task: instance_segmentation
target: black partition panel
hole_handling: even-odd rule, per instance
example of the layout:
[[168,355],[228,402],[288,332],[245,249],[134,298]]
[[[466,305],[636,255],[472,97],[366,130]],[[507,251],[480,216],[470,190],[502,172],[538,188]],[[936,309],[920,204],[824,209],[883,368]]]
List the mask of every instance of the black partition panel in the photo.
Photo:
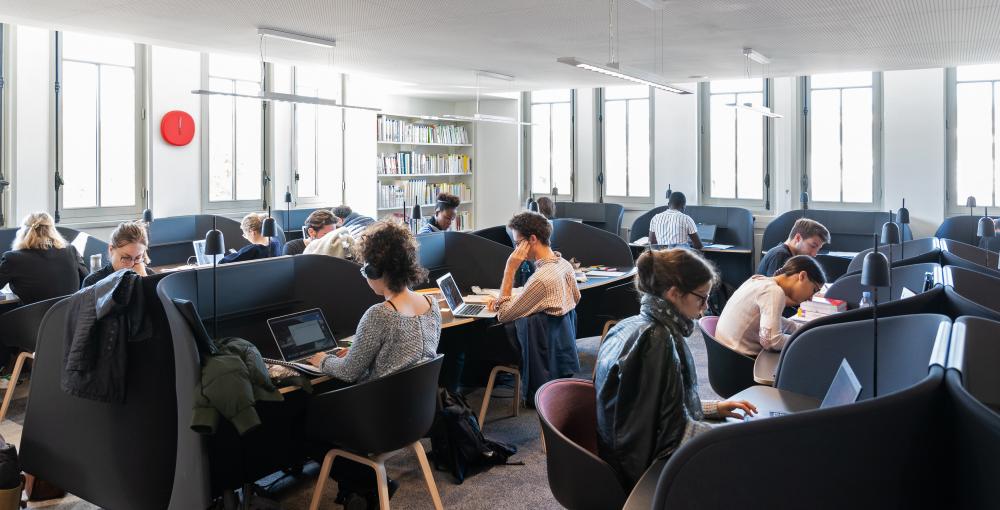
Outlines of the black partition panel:
[[631,251],[627,243],[618,236],[582,223],[564,219],[557,219],[553,222],[553,229],[551,240],[552,249],[559,252],[567,260],[574,258],[584,266],[599,265],[615,267],[623,270],[634,267],[634,262]]
[[[975,246],[981,246],[981,238],[977,235],[978,231],[978,223],[982,215],[978,213],[974,215],[963,215],[946,218],[938,228],[935,234],[935,237],[952,240]],[[991,251],[997,251],[997,243],[990,243]]]
[[[904,288],[908,289],[915,294],[920,294],[923,290],[926,274],[930,272],[933,286],[943,282],[942,267],[937,263],[925,263],[891,267],[892,286],[879,288],[876,295],[880,304],[900,299]],[[825,295],[829,298],[842,300],[847,302],[849,309],[857,308],[863,292],[872,291],[871,287],[860,285],[860,273],[843,276],[831,285]]]
[[287,240],[299,239],[303,237],[301,229],[304,226],[309,215],[313,212],[320,209],[330,209],[330,207],[315,207],[313,208],[292,209],[289,211],[276,208],[272,210],[272,215],[284,231]]
[[417,236],[420,263],[429,271],[429,279],[425,287],[436,287],[436,279],[450,271],[463,292],[469,293],[473,285],[485,288],[499,288],[507,259],[514,249],[509,246],[504,246],[479,236],[470,233],[446,231]]
[[[57,226],[56,229],[63,237],[67,243],[72,243],[80,235],[86,235],[87,237],[83,250],[80,254],[86,263],[90,256],[96,254],[101,254],[106,260],[107,254],[108,244],[105,242],[75,229],[61,226]],[[18,228],[7,228],[5,229],[0,229],[0,253],[11,250]]]
[[580,220],[585,224],[604,230],[617,236],[620,232],[624,211],[622,204],[582,202],[555,202],[555,218],[571,219]]
[[[889,213],[874,211],[842,211],[809,209],[789,211],[772,220],[763,233],[761,250],[766,251],[787,239],[789,233],[796,220],[804,217],[817,221],[825,226],[831,233],[832,242],[823,248],[830,251],[859,252],[873,246],[873,234],[880,234],[884,223],[889,222]],[[908,225],[901,225],[904,242],[912,239],[912,233]]]
[[[715,243],[732,245],[738,248],[753,249],[753,228],[754,218],[751,212],[745,208],[731,207],[699,206],[691,205],[685,208],[684,212],[690,216],[696,223],[714,225],[718,226],[716,234]],[[649,226],[653,217],[666,210],[668,206],[662,206],[651,209],[634,220],[630,230],[629,241],[633,242],[649,235]]]
[[[940,252],[942,244],[939,239],[933,237],[912,240],[899,244],[879,245],[879,252],[883,254],[891,261],[893,266],[899,266],[940,261]],[[847,269],[847,275],[861,270],[865,256],[873,251],[873,248],[867,248],[856,255],[850,262]]]
[[478,230],[472,232],[473,234],[484,238],[505,246],[513,246],[513,241],[508,233],[505,225],[500,225],[498,226],[490,227]]
[[[226,249],[239,249],[249,244],[242,234],[239,221],[226,217],[214,215],[189,215],[159,218],[149,225],[149,235],[150,241],[149,254],[153,266],[186,263],[194,254],[192,241],[204,239],[207,232],[213,229],[214,224],[223,234]],[[275,238],[284,245],[285,234],[279,221]]]

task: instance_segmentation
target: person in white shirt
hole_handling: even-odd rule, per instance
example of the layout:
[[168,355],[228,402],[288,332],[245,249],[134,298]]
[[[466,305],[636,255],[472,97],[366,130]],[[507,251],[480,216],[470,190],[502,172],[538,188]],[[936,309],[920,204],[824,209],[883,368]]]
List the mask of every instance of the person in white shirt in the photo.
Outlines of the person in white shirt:
[[755,275],[741,285],[727,302],[718,320],[715,337],[719,342],[744,355],[755,357],[763,350],[781,351],[789,336],[797,328],[796,324],[782,317],[782,311],[787,306],[796,306],[812,298],[826,282],[825,274],[814,258],[802,254],[791,258],[771,277]]
[[672,192],[668,200],[668,209],[654,216],[650,221],[649,244],[670,248],[677,247],[687,247],[701,250],[703,245],[698,235],[695,221],[683,212],[686,205],[686,196],[680,192]]

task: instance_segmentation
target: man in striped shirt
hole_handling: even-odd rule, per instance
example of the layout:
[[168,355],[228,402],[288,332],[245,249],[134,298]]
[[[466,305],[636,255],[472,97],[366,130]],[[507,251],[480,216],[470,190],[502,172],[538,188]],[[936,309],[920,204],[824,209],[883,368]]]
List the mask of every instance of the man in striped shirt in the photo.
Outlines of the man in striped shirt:
[[[505,323],[540,312],[555,316],[562,316],[574,309],[581,298],[576,282],[572,265],[551,249],[549,242],[552,229],[551,223],[542,215],[534,212],[523,212],[514,216],[508,223],[516,248],[507,261],[501,286],[500,297],[489,302],[489,308],[498,313],[497,320]],[[521,265],[525,260],[534,262],[535,270],[518,295],[512,296],[513,283]]]
[[668,199],[668,210],[654,216],[650,222],[649,245],[658,245],[669,248],[678,247],[690,247],[698,250],[702,249],[703,245],[698,235],[696,224],[692,218],[683,212],[686,205],[686,196],[680,192],[673,192]]

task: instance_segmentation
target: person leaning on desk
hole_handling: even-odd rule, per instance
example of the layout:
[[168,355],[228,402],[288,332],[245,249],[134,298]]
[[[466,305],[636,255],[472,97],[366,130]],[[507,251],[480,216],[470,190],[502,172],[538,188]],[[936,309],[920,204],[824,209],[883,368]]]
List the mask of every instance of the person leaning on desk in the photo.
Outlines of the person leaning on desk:
[[76,248],[66,242],[56,229],[52,217],[46,212],[37,212],[26,216],[16,234],[11,251],[6,252],[0,260],[0,288],[9,285],[22,304],[29,304],[51,298],[72,294],[78,290],[82,279],[86,274],[86,269]]
[[794,224],[786,241],[770,249],[761,260],[757,268],[756,274],[767,276],[773,276],[777,270],[783,266],[787,260],[795,256],[804,255],[816,257],[819,250],[826,244],[831,243],[831,236],[827,228],[818,222],[807,218],[800,218]]
[[298,255],[303,253],[308,245],[313,241],[321,238],[336,228],[339,221],[329,210],[323,209],[318,209],[309,214],[306,220],[303,228],[305,235],[302,239],[295,239],[287,242],[283,248],[282,255]]
[[718,277],[712,265],[695,251],[680,248],[644,252],[637,260],[636,287],[642,297],[640,314],[621,321],[610,330],[598,353],[595,381],[599,456],[612,466],[628,493],[649,466],[657,460],[671,456],[684,442],[711,428],[702,418],[743,418],[738,409],[749,415],[756,413],[756,407],[747,401],[702,401],[699,397],[694,361],[686,340],[694,331],[694,322],[707,308],[707,298]]
[[109,260],[102,268],[89,274],[83,281],[83,287],[91,286],[117,271],[124,269],[129,269],[141,276],[147,276],[155,273],[149,267],[150,261],[147,250],[149,245],[147,229],[145,223],[139,220],[120,223],[112,232],[109,241]]

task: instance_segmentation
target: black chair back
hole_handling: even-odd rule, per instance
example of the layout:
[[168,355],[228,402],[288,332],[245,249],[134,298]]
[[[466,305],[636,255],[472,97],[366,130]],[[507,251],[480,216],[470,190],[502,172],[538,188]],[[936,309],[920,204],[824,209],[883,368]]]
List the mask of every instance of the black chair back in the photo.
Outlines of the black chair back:
[[559,252],[567,260],[574,258],[584,266],[593,265],[599,265],[615,267],[621,270],[626,270],[634,266],[634,259],[627,243],[620,237],[603,230],[570,220],[556,218],[553,222],[553,230],[550,242],[552,249]]
[[18,307],[0,316],[0,344],[30,352],[34,352],[37,342],[37,337],[43,318],[50,308],[66,296],[49,299]]
[[[877,297],[880,304],[899,299],[904,287],[916,294],[922,293],[926,274],[930,273],[935,284],[943,281],[942,270],[941,266],[935,263],[924,263],[891,268],[892,287],[877,288]],[[846,301],[849,308],[853,309],[858,307],[862,293],[872,288],[860,285],[861,273],[856,273],[843,276],[831,285],[825,294],[826,297]]]
[[413,443],[425,435],[432,425],[436,409],[438,375],[443,361],[443,354],[434,358],[385,377],[314,396],[309,403],[305,424],[305,434],[314,439],[352,451],[365,454],[375,454],[393,451]]
[[709,382],[714,392],[723,398],[727,398],[753,385],[754,381],[753,375],[755,359],[737,352],[722,344],[714,336],[718,316],[708,316],[698,320],[698,326],[706,346],[708,361]]
[[[867,211],[842,211],[810,209],[808,210],[793,210],[782,214],[770,222],[763,235],[761,249],[766,251],[786,240],[790,231],[796,220],[805,217],[820,222],[830,231],[832,239],[826,249],[834,251],[860,252],[872,246],[872,234],[880,232],[883,224],[889,221],[889,212]],[[900,225],[903,240],[908,241],[913,239],[909,225]]]
[[555,218],[561,218],[581,220],[585,224],[603,230],[616,236],[620,234],[621,226],[625,208],[620,204],[585,202],[555,202]]
[[472,234],[488,239],[504,246],[513,246],[513,242],[504,225],[500,225],[477,230],[472,232]]
[[[879,252],[889,257],[893,266],[900,266],[921,263],[940,262],[940,257],[939,253],[941,244],[937,238],[920,238],[900,244],[884,245],[879,245]],[[873,252],[871,247],[858,253],[849,263],[846,274],[850,274],[861,271],[864,258],[867,254]]]

